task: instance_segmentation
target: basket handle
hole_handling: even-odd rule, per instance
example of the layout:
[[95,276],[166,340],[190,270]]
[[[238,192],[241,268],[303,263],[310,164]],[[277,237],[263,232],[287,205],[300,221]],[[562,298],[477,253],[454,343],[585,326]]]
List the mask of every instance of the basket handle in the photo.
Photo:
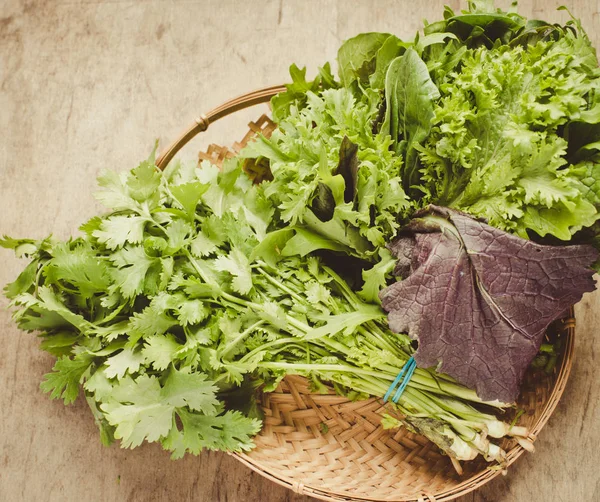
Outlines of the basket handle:
[[284,85],[279,85],[261,89],[242,95],[227,102],[212,110],[206,114],[201,114],[191,126],[174,142],[161,153],[156,161],[156,165],[160,170],[164,169],[181,148],[199,133],[205,131],[210,124],[230,114],[245,108],[269,101],[272,97],[286,89]]

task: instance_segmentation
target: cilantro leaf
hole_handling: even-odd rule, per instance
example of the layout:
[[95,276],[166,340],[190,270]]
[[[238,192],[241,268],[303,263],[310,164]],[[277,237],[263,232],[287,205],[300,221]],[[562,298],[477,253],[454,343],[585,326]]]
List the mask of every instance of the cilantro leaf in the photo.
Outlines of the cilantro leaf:
[[135,374],[146,359],[142,351],[131,348],[125,348],[117,354],[106,359],[105,363],[106,367],[104,370],[105,375],[109,378],[113,378],[122,379],[126,373]]
[[187,222],[180,219],[176,219],[166,228],[165,232],[168,238],[168,247],[166,252],[172,254],[180,250],[184,245],[187,238],[192,232],[192,226]]
[[92,234],[100,242],[105,244],[109,249],[113,250],[122,247],[127,243],[136,244],[142,243],[146,218],[139,216],[112,216],[102,221],[99,226],[99,229],[92,232]]
[[162,395],[173,407],[182,408],[187,406],[190,410],[200,412],[206,415],[216,415],[221,408],[221,404],[216,395],[218,389],[213,382],[207,380],[207,376],[201,373],[187,373],[172,369],[169,374],[162,390]]
[[192,300],[184,300],[178,307],[178,319],[183,326],[191,324],[196,324],[207,318],[210,314],[210,308],[204,304],[201,300],[196,299]]
[[183,426],[183,431],[173,428],[170,435],[162,443],[165,448],[172,451],[172,459],[181,458],[187,452],[195,454],[199,454],[203,449],[233,451],[249,451],[254,445],[251,438],[260,430],[261,422],[255,419],[246,417],[237,411],[229,411],[219,416],[207,416],[185,411],[184,409],[179,409],[177,414]]
[[7,284],[4,289],[6,297],[13,300],[20,295],[28,291],[32,288],[38,270],[39,264],[39,260],[32,260],[12,283]]
[[195,181],[173,186],[169,189],[172,195],[185,212],[189,220],[193,222],[196,214],[196,208],[202,196],[208,189],[210,185],[203,184],[198,181]]
[[110,259],[117,268],[112,270],[111,274],[114,282],[125,298],[131,298],[143,291],[146,275],[150,267],[154,264],[156,260],[148,256],[142,246],[126,246],[112,254]]
[[95,294],[105,292],[110,284],[109,268],[104,260],[95,255],[89,244],[78,243],[72,250],[70,244],[58,244],[53,251],[53,257],[47,264],[44,270],[47,280],[53,283],[64,281],[77,289],[84,298],[89,298]]
[[190,250],[193,256],[201,258],[204,257],[209,256],[214,253],[218,250],[218,244],[216,243],[209,237],[203,232],[199,232],[194,238],[191,242],[190,246]]
[[15,314],[14,318],[17,320],[22,328],[28,330],[43,330],[49,328],[58,328],[70,324],[83,332],[93,329],[92,324],[79,314],[75,313],[63,303],[63,301],[49,286],[40,286],[37,291],[37,297],[27,293],[19,295],[13,299],[12,305],[20,305],[26,307]]
[[157,199],[158,190],[161,180],[161,176],[155,164],[155,149],[147,160],[141,163],[128,174],[127,179],[127,185],[131,198],[138,202],[146,202],[150,199]]
[[79,395],[79,386],[83,375],[88,369],[92,363],[92,358],[88,355],[81,353],[72,358],[65,356],[58,359],[55,364],[51,373],[46,374],[43,381],[40,385],[41,390],[49,394],[52,399],[63,398],[65,405],[73,403]]
[[[95,194],[95,197],[108,208],[114,211],[121,211],[130,210],[136,212],[142,211],[139,203],[131,197],[126,183],[127,173],[119,173],[112,171],[104,171],[97,179],[98,185],[103,189]],[[94,227],[98,222],[96,219],[92,224]]]
[[142,375],[134,379],[128,376],[124,378],[116,385],[107,401],[100,404],[100,408],[104,413],[108,422],[115,427],[114,437],[121,440],[122,448],[132,448],[138,446],[145,440],[150,442],[159,440],[168,434],[173,425],[173,415],[174,407],[161,398],[161,387],[158,379],[154,376]]
[[73,347],[81,339],[81,334],[70,331],[60,331],[52,334],[44,333],[40,348],[57,357],[66,356],[70,355]]
[[161,371],[166,369],[171,363],[175,357],[175,356],[182,347],[171,333],[166,335],[153,335],[146,338],[144,347],[142,351],[145,362],[151,365],[155,370]]
[[122,447],[131,448],[139,445],[145,440],[152,442],[168,436],[172,429],[178,431],[174,424],[174,412],[181,416],[186,414],[185,406],[209,414],[217,413],[219,404],[215,394],[216,388],[203,374],[185,374],[172,369],[163,387],[155,376],[142,375],[134,379],[128,376],[115,385],[111,393],[100,406],[108,422],[115,427],[115,437],[121,440]]
[[252,288],[252,274],[248,258],[240,251],[236,247],[226,256],[219,256],[215,261],[215,268],[219,271],[227,272],[233,276],[232,286],[235,291],[241,294],[247,294]]
[[40,242],[30,239],[17,239],[11,238],[7,236],[3,236],[0,240],[0,247],[14,250],[16,256],[20,258],[21,257],[30,256],[36,253],[40,247]]

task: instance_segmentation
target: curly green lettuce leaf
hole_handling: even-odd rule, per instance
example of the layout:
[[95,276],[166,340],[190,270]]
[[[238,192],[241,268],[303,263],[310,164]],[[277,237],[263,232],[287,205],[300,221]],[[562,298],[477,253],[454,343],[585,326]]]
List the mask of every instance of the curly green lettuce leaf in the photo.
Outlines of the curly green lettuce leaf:
[[289,71],[292,79],[292,83],[286,85],[286,91],[278,94],[271,99],[272,118],[277,123],[285,119],[289,116],[291,108],[301,108],[305,105],[307,92],[318,92],[319,89],[324,89],[337,88],[339,84],[336,82],[328,62],[319,70],[317,77],[312,81],[306,81],[306,68],[299,69],[295,64],[291,65]]
[[346,248],[350,253],[369,260],[377,247],[381,246],[396,233],[399,217],[409,211],[410,203],[403,189],[400,174],[402,158],[389,149],[393,141],[384,134],[372,135],[372,124],[378,114],[381,101],[379,93],[367,91],[359,100],[347,88],[325,90],[319,94],[307,93],[307,105],[302,109],[292,109],[291,114],[269,138],[260,137],[245,148],[240,155],[246,158],[268,158],[274,179],[262,183],[265,195],[278,210],[275,217],[291,229],[304,228]]
[[599,83],[597,72],[590,74],[589,61],[585,53],[577,52],[583,39],[570,32],[556,42],[540,42],[527,48],[502,46],[492,51],[482,48],[470,52],[464,57],[460,71],[448,73],[440,85],[441,97],[435,107],[430,136],[417,148],[424,167],[422,171],[426,196],[424,200],[454,207],[486,219],[494,226],[516,233],[522,237],[551,235],[562,240],[568,240],[581,229],[593,225],[599,214],[594,203],[579,189],[576,174],[568,165],[569,144],[563,137],[567,125],[590,115],[589,111],[597,106],[591,99]]

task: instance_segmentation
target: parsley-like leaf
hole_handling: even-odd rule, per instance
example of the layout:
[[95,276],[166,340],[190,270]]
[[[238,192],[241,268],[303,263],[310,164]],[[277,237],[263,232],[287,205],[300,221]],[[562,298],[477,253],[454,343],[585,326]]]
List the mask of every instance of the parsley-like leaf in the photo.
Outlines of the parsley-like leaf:
[[252,275],[249,260],[242,252],[235,248],[226,256],[220,256],[215,261],[215,267],[218,271],[229,272],[233,277],[232,286],[235,291],[241,294],[247,294],[252,288]]
[[53,368],[52,372],[45,375],[45,379],[40,385],[42,391],[49,393],[52,399],[62,398],[66,405],[74,402],[79,394],[79,386],[82,376],[90,366],[92,362],[92,358],[84,354],[80,354],[72,358],[65,356],[58,359]]

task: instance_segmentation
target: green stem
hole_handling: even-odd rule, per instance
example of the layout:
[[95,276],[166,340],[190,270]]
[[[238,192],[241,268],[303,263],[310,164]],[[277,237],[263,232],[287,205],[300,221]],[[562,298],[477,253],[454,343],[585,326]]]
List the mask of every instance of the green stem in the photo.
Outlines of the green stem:
[[107,316],[99,321],[96,322],[96,325],[100,326],[114,319],[121,311],[124,308],[125,304],[121,304]]
[[342,372],[346,372],[354,374],[367,375],[377,378],[381,377],[379,372],[354,367],[335,364],[310,364],[294,363],[272,362],[266,362],[264,363],[259,363],[259,366],[268,369],[282,369],[304,371],[321,371]]
[[225,357],[229,351],[230,351],[241,341],[248,335],[254,331],[257,328],[262,325],[264,321],[260,320],[253,324],[241,333],[233,340],[226,345],[220,354],[221,358]]
[[305,298],[303,298],[299,295],[283,284],[279,281],[274,278],[259,266],[255,269],[272,284],[277,287],[282,291],[288,294],[297,301],[306,305],[310,305]]

